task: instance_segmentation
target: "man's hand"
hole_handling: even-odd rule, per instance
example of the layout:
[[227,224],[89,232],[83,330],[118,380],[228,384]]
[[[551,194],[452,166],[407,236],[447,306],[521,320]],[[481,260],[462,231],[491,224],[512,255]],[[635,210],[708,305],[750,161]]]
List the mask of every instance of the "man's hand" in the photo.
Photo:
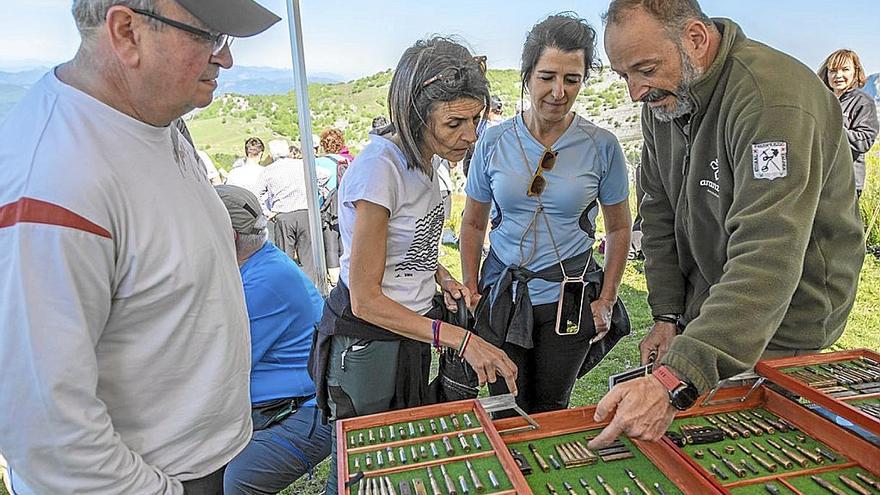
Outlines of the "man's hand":
[[673,419],[676,411],[670,403],[667,390],[657,378],[650,375],[622,383],[614,387],[598,404],[593,419],[598,422],[604,421],[613,414],[612,420],[599,435],[588,443],[588,448],[595,450],[610,445],[622,432],[631,438],[650,441],[658,440],[666,431]]
[[677,334],[677,325],[672,323],[656,321],[651,330],[641,342],[639,346],[641,357],[641,364],[646,364],[650,361],[649,357],[654,353],[654,361],[659,362],[667,352],[671,344],[672,340]]

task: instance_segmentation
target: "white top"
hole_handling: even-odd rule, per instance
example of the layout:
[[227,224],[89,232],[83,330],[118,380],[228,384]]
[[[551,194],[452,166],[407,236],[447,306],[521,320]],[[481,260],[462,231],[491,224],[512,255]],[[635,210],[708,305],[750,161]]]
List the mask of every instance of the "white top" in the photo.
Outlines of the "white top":
[[251,433],[249,390],[250,350],[248,323],[229,217],[189,144],[173,126],[157,128],[134,119],[65,84],[51,72],[44,76],[0,125],[0,364],[0,450],[10,463],[16,493],[182,494],[180,481],[203,477],[222,467],[246,445]]
[[436,168],[431,178],[419,170],[408,170],[403,153],[394,143],[380,136],[370,135],[371,141],[348,169],[339,187],[339,225],[344,248],[341,260],[341,279],[348,286],[351,246],[356,216],[354,201],[363,200],[382,206],[390,212],[386,250],[385,269],[381,287],[385,296],[422,315],[430,309],[436,289],[434,278],[437,267],[439,241],[443,223],[443,211]]
[[244,188],[250,191],[260,199],[259,183],[259,179],[265,168],[257,164],[247,162],[240,166],[233,168],[229,173],[225,184]]

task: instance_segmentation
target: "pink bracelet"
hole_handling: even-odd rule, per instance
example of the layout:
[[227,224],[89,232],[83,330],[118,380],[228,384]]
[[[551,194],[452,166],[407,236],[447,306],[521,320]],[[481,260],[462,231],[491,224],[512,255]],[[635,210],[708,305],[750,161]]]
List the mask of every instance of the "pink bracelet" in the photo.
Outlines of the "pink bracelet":
[[440,340],[441,320],[436,319],[432,321],[432,345],[437,351],[439,354],[442,350],[442,346],[440,344]]

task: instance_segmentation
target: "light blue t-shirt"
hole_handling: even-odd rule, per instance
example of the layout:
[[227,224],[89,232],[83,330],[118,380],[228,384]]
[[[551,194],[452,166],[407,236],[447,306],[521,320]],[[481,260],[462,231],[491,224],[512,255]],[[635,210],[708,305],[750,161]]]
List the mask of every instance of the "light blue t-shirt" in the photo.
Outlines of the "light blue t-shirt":
[[[262,248],[252,255],[240,268],[250,325],[252,358],[250,387],[251,401],[255,404],[281,398],[306,396],[315,393],[315,386],[308,372],[308,361],[315,324],[322,318],[323,300],[313,284],[296,264],[268,240]],[[314,398],[303,405],[316,405]]]
[[[547,215],[538,215],[527,234],[526,230],[539,206],[538,198],[526,196],[528,187],[545,147],[532,136],[519,116],[487,129],[477,142],[468,175],[466,192],[469,197],[483,203],[493,203],[493,219],[501,222],[492,229],[489,236],[493,251],[504,264],[520,265],[530,270],[537,271],[584,252],[595,242],[579,225],[579,217],[596,198],[602,205],[613,205],[627,200],[629,192],[628,176],[624,157],[616,137],[611,133],[576,115],[569,127],[550,148],[558,154],[554,168],[543,173],[547,185],[541,197]],[[534,305],[556,302],[559,298],[559,284],[535,279],[529,282],[529,292]],[[559,251],[557,257],[544,219],[550,223],[551,232]],[[591,223],[595,223],[598,207],[587,213]]]

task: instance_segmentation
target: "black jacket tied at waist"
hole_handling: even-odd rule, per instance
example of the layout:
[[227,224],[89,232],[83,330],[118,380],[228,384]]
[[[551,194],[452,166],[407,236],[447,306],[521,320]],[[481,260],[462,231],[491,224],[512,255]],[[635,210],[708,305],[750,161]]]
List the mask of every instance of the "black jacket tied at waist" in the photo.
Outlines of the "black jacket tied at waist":
[[[537,272],[515,265],[504,265],[491,249],[482,267],[479,289],[486,298],[477,310],[475,332],[486,341],[498,347],[508,343],[527,349],[534,348],[533,336],[534,324],[533,309],[527,285],[528,281],[537,278],[552,282],[562,282],[564,273],[557,262]],[[577,317],[592,318],[592,313],[587,307],[581,316],[580,308],[583,303],[588,305],[599,297],[605,272],[593,259],[591,249],[583,253],[562,261],[565,272],[570,276],[583,273],[587,265],[583,279],[589,283],[581,298],[580,290],[566,291],[563,298],[563,319],[579,324],[580,331],[595,330],[592,325],[581,325]],[[582,376],[600,362],[619,340],[630,333],[631,327],[626,309],[619,297],[613,307],[610,329],[606,335],[592,345],[578,375]]]
[[[318,408],[329,418],[330,412],[328,404],[327,371],[330,359],[331,340],[333,335],[341,335],[363,339],[388,341],[399,340],[400,344],[396,366],[397,373],[394,398],[392,399],[391,410],[419,406],[431,402],[427,379],[422,379],[430,365],[430,346],[382,328],[355,316],[351,309],[350,291],[341,280],[338,285],[332,290],[325,303],[322,318],[318,324],[314,333],[312,350],[309,359],[309,372],[316,386],[316,400]],[[434,307],[424,316],[434,319],[444,319],[445,305],[437,304],[436,297]]]

